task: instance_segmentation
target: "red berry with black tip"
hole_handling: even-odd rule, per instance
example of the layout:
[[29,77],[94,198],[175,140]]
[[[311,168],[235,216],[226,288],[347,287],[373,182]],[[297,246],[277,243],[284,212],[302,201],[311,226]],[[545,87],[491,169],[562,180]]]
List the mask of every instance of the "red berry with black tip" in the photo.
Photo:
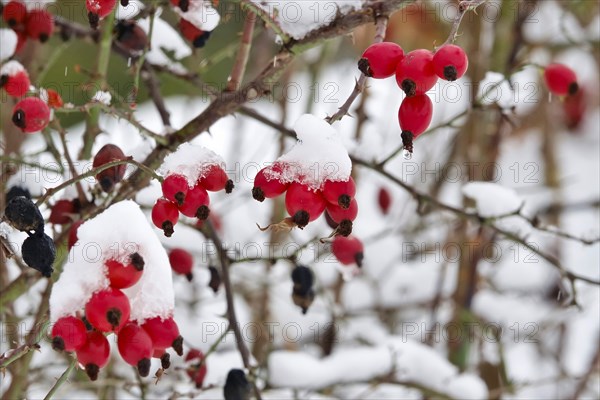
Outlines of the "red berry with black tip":
[[398,45],[391,42],[382,42],[373,44],[366,49],[358,63],[359,70],[369,77],[380,79],[386,78],[394,75],[397,66],[404,56],[404,50]]
[[74,216],[78,211],[77,203],[72,200],[68,200],[64,199],[56,202],[52,208],[49,220],[50,223],[58,225],[63,225],[72,222]]
[[31,84],[27,71],[18,61],[9,61],[0,68],[0,85],[6,92],[9,96],[16,97],[22,97],[27,93]]
[[324,211],[327,203],[320,191],[315,191],[311,189],[306,185],[294,182],[289,187],[286,193],[285,201],[286,209],[295,224],[302,229],[310,222],[316,220]]
[[204,355],[201,350],[195,349],[191,349],[187,354],[185,358],[186,362],[192,364],[185,370],[190,378],[195,384],[196,388],[202,388],[205,377],[207,373],[207,368]]
[[172,270],[176,273],[181,275],[185,275],[189,282],[193,279],[193,275],[192,271],[194,263],[193,255],[187,251],[183,249],[179,248],[173,248],[169,253],[169,259]]
[[4,21],[12,28],[14,28],[25,23],[27,16],[27,9],[23,1],[18,0],[10,1],[3,6],[2,15]]
[[350,237],[336,236],[332,243],[332,251],[337,260],[342,264],[346,265],[357,264],[360,268],[362,265],[364,248],[362,242],[358,238],[351,236]]
[[100,332],[93,330],[86,333],[86,340],[82,347],[76,350],[77,360],[84,368],[89,378],[93,381],[97,380],[99,371],[102,368],[107,365],[110,357],[110,345],[106,337]]
[[[122,163],[103,170],[96,175],[96,179],[99,183],[103,191],[109,193],[114,189],[115,185],[123,179],[126,171],[126,164]],[[118,146],[111,144],[106,144],[96,154],[93,161],[93,168],[98,168],[111,162],[124,160],[127,158],[123,152]]]
[[433,110],[433,105],[430,99],[427,95],[419,95],[411,97],[406,97],[402,102],[398,112],[399,124],[402,131],[401,136],[405,151],[413,153],[413,141],[428,128],[431,122]]
[[144,377],[148,376],[150,368],[150,360],[153,354],[153,344],[151,338],[145,330],[134,322],[129,322],[117,333],[117,343],[119,352],[124,361],[129,364],[136,367],[140,376]]
[[54,25],[53,16],[45,10],[41,9],[34,9],[29,12],[26,23],[26,27],[25,29],[28,37],[38,40],[43,43],[49,39],[53,33],[54,29]]
[[356,189],[355,182],[351,176],[347,181],[325,181],[322,190],[323,196],[328,203],[337,205],[344,209],[349,207],[352,200],[356,193]]
[[465,73],[468,67],[468,57],[462,48],[453,44],[449,44],[443,46],[436,50],[432,60],[434,69],[437,76],[442,79],[449,81],[454,81],[462,77]]
[[190,22],[181,17],[179,25],[180,31],[185,38],[191,42],[195,48],[200,48],[204,46],[212,33],[209,31],[204,31],[200,29]]
[[91,27],[95,29],[98,25],[99,20],[105,17],[112,12],[116,5],[117,1],[115,0],[86,0],[86,8],[88,12],[88,19]]
[[52,344],[54,350],[71,352],[80,348],[85,344],[87,336],[87,331],[85,325],[81,319],[71,316],[63,317],[56,321],[51,330]]
[[166,237],[171,237],[174,232],[174,227],[177,223],[179,218],[179,211],[176,205],[168,200],[163,198],[159,198],[153,207],[151,214],[152,220],[155,226],[163,231]]
[[108,288],[94,293],[85,306],[85,316],[89,323],[95,328],[102,332],[118,332],[125,324],[129,318],[130,314],[130,304],[126,295],[120,290],[112,288]]
[[348,208],[345,209],[335,204],[328,204],[326,210],[327,213],[336,224],[338,224],[337,230],[340,235],[346,236],[350,235],[352,231],[353,223],[352,223],[356,218],[358,214],[358,205],[356,200],[352,199]]
[[186,216],[191,217],[195,217],[201,220],[206,220],[210,214],[209,203],[210,205],[210,198],[208,193],[201,185],[197,185],[188,191],[183,203],[179,208],[179,211]]
[[142,325],[142,327],[148,334],[151,337],[154,348],[161,348],[163,349],[171,347],[175,350],[177,354],[181,356],[183,353],[183,339],[180,334],[178,327],[174,319],[171,317],[165,318],[155,317],[146,320]]
[[266,198],[273,198],[277,197],[285,192],[289,186],[289,183],[283,183],[277,178],[273,176],[273,173],[280,173],[282,168],[274,164],[274,166],[261,169],[257,174],[254,180],[254,186],[252,190],[252,194],[254,199],[261,202]]
[[430,51],[423,49],[419,49],[408,53],[399,63],[396,70],[396,80],[401,89],[405,92],[407,96],[412,96],[424,94],[434,86],[438,79],[435,73],[432,61],[433,55]]
[[392,200],[391,196],[389,192],[386,188],[382,187],[381,187],[378,192],[378,204],[381,211],[384,215],[387,215],[389,211],[391,204]]
[[176,203],[180,206],[184,204],[185,197],[188,192],[189,188],[187,178],[182,175],[176,174],[167,176],[162,183],[162,192],[164,197],[169,200]]
[[37,97],[28,97],[18,102],[13,109],[12,122],[25,133],[31,133],[40,131],[46,127],[50,120],[50,110],[47,104]]
[[116,260],[112,259],[105,261],[105,265],[107,270],[107,276],[110,282],[110,286],[113,288],[120,289],[131,287],[139,281],[143,273],[145,263],[143,257],[137,252],[130,255],[126,264],[120,262]]
[[227,193],[231,193],[233,187],[233,183],[228,177],[225,171],[218,165],[210,165],[201,178],[198,179],[197,185],[199,185],[208,191],[216,192],[221,190],[226,189]]
[[550,92],[556,95],[563,96],[575,94],[579,88],[575,72],[570,68],[565,65],[557,63],[554,63],[547,66],[544,71],[544,79]]

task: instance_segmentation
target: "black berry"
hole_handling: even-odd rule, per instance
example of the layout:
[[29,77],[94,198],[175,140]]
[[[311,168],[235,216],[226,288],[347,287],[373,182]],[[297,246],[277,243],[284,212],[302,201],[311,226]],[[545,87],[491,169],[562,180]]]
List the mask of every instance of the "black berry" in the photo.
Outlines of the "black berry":
[[56,249],[53,240],[47,235],[43,233],[35,234],[27,238],[22,245],[22,254],[24,262],[30,267],[35,269],[41,272],[43,276],[50,277],[53,271],[53,267],[52,267],[56,257]]
[[6,194],[6,201],[7,203],[15,197],[20,196],[27,197],[25,198],[31,199],[31,195],[28,189],[18,186],[12,186]]
[[36,231],[37,232],[43,232],[44,224],[43,218],[39,210],[32,200],[24,196],[16,196],[9,201],[5,209],[5,216],[9,223],[15,228],[21,231],[26,232]]
[[250,385],[247,379],[245,374],[242,370],[238,369],[233,369],[229,371],[227,376],[226,381],[224,388],[224,396],[225,400],[246,400],[250,399],[251,390]]

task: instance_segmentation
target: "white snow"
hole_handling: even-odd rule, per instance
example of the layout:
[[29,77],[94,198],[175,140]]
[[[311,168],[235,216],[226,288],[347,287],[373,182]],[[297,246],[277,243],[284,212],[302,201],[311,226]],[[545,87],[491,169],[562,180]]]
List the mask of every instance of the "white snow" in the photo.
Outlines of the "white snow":
[[313,115],[305,114],[298,119],[294,127],[298,140],[297,144],[288,152],[275,161],[285,166],[281,174],[270,174],[283,182],[300,182],[317,191],[326,180],[337,181],[347,181],[351,174],[352,164],[339,133],[325,121]]
[[81,225],[78,231],[78,242],[71,250],[60,278],[54,286],[50,300],[51,321],[55,321],[64,316],[74,315],[82,309],[94,292],[107,288],[109,283],[105,275],[104,262],[109,259],[126,260],[131,253],[138,252],[145,260],[144,271],[140,280],[133,286],[122,291],[129,297],[131,308],[131,319],[140,323],[145,319],[158,316],[165,317],[173,315],[174,306],[174,295],[170,265],[166,252],[148,222],[146,217],[137,204],[132,201],[123,201],[112,206],[101,214]]
[[112,95],[109,92],[105,91],[97,91],[92,98],[92,101],[101,103],[108,106],[110,105],[112,99]]
[[506,215],[517,211],[521,208],[523,201],[520,199],[515,190],[494,183],[486,182],[470,182],[463,186],[462,191],[465,196],[473,199],[476,203],[477,212],[481,217],[490,218]]
[[55,0],[37,0],[33,1],[27,1],[23,2],[26,4],[28,10],[30,11],[36,9],[46,9],[48,4],[51,4],[55,2]]
[[205,31],[213,31],[218,25],[220,20],[220,16],[216,9],[212,6],[212,2],[209,0],[190,0],[187,12],[183,12],[178,7],[174,7],[175,11],[183,18],[194,25],[199,29]]
[[26,71],[22,64],[17,61],[13,60],[10,61],[2,65],[0,69],[0,75],[7,75],[12,76],[20,72],[25,71]]
[[1,62],[11,57],[14,53],[16,49],[18,38],[15,32],[11,29],[7,29],[3,28],[4,29],[0,29],[0,62]]
[[[179,60],[191,55],[192,51],[180,34],[172,25],[160,18],[161,11],[160,7],[156,12],[154,19],[152,35],[150,40],[151,48],[146,54],[148,61],[154,64],[161,65],[166,65],[175,68],[184,68],[178,64],[173,65],[173,61],[166,55],[166,52],[173,52],[175,59]],[[138,25],[148,34],[150,30],[150,20],[149,17],[138,20]]]
[[158,170],[158,173],[166,177],[170,175],[177,174],[182,175],[186,177],[190,186],[194,186],[197,180],[203,177],[210,167],[214,165],[218,165],[225,169],[225,162],[221,157],[211,150],[201,146],[184,143],[177,150],[165,158],[164,162]]

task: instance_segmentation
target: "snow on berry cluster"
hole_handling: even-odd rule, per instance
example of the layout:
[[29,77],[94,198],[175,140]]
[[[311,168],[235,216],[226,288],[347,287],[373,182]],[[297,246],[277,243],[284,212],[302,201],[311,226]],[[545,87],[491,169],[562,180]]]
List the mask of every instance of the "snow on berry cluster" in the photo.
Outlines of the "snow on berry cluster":
[[355,183],[350,174],[352,166],[350,159],[337,131],[324,121],[309,114],[300,117],[294,128],[297,134],[298,142],[290,151],[279,158],[270,166],[264,168],[256,175],[252,192],[253,198],[261,202],[266,198],[275,198],[285,193],[285,205],[290,218],[285,222],[292,226],[297,226],[302,229],[310,222],[315,220],[325,212],[338,225],[337,233],[347,236],[352,232],[352,224],[358,213],[358,204],[354,198],[356,191]]
[[201,0],[171,0],[174,10],[180,15],[179,27],[181,34],[192,43],[194,47],[199,48],[203,47],[211,35],[211,31],[215,29],[220,20],[219,14],[213,7],[211,1]]
[[137,204],[132,201],[123,201],[112,206],[99,215],[79,226],[77,232],[77,241],[72,247],[60,278],[54,287],[50,299],[50,312],[53,326],[51,334],[55,350],[75,351],[78,360],[92,381],[96,379],[100,369],[107,364],[110,356],[110,349],[106,335],[116,334],[119,353],[125,362],[136,367],[141,376],[148,376],[151,357],[160,358],[162,368],[168,368],[170,355],[165,350],[172,347],[178,355],[183,355],[182,340],[177,325],[173,318],[174,308],[174,294],[168,257],[158,238],[153,234],[145,216]]
[[413,152],[413,141],[429,127],[432,118],[433,106],[431,100],[426,94],[436,83],[439,78],[449,81],[454,81],[462,77],[468,68],[468,59],[463,49],[453,44],[447,44],[437,48],[434,52],[424,49],[418,49],[405,54],[403,50],[399,45],[389,42],[372,44],[363,54],[358,64],[359,68],[366,76],[381,79],[395,75],[398,86],[403,90],[406,96],[402,102],[398,114],[399,122],[402,132],[401,136],[405,151],[405,157],[410,158]]
[[188,217],[206,221],[210,213],[210,197],[208,192],[216,192],[224,190],[229,194],[234,189],[233,181],[229,179],[224,169],[225,163],[223,159],[212,151],[203,147],[187,143],[180,146],[177,151],[168,156],[157,172],[166,177],[162,183],[163,197],[158,199],[152,210],[152,219],[155,226],[162,230],[168,238],[174,233],[174,226],[178,223],[180,213]]

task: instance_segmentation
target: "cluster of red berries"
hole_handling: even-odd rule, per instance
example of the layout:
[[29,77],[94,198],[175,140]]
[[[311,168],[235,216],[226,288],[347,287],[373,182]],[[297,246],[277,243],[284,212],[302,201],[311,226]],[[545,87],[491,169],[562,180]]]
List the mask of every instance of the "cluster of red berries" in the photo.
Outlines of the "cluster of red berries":
[[578,126],[582,119],[586,108],[584,92],[578,83],[576,74],[571,68],[559,63],[553,63],[544,68],[544,80],[549,91],[553,94],[561,97],[566,124],[570,128],[574,128]]
[[172,317],[164,318],[156,317],[145,320],[143,325],[129,319],[131,310],[129,300],[122,290],[133,286],[140,280],[144,269],[144,258],[138,253],[132,253],[126,260],[108,259],[104,264],[109,284],[108,288],[95,292],[85,305],[85,320],[89,326],[85,324],[83,319],[72,316],[60,318],[54,325],[51,332],[53,349],[63,351],[75,351],[79,362],[85,369],[91,380],[96,380],[100,369],[108,363],[110,350],[106,335],[114,332],[117,336],[118,350],[124,361],[136,367],[141,376],[148,376],[150,366],[150,357],[159,358],[163,369],[170,367],[170,356],[166,349],[172,347],[179,356],[183,354],[183,341],[176,323]]
[[266,198],[275,198],[285,193],[285,206],[293,224],[302,229],[325,212],[330,219],[337,225],[337,233],[343,236],[348,236],[352,231],[353,222],[358,214],[358,204],[354,197],[356,193],[356,187],[352,176],[345,181],[334,181],[328,180],[324,182],[320,189],[314,190],[306,184],[298,182],[286,182],[281,178],[288,166],[281,163],[276,163],[271,166],[260,169],[255,178],[252,193],[254,199],[261,202]]
[[2,15],[3,19],[16,34],[18,39],[16,48],[16,52],[20,51],[28,38],[42,42],[46,42],[54,32],[54,23],[52,15],[48,11],[38,8],[28,10],[23,0],[12,0],[2,6]]
[[186,177],[180,174],[172,174],[167,176],[162,183],[162,189],[163,197],[158,199],[152,209],[152,220],[155,226],[163,230],[165,236],[170,237],[174,232],[174,226],[178,223],[180,213],[188,217],[206,220],[210,213],[209,205],[210,199],[208,192],[217,192],[223,190],[227,193],[231,193],[234,187],[233,181],[229,179],[224,169],[220,165],[213,164],[208,166],[202,175],[191,188]]
[[400,107],[398,115],[406,157],[410,157],[413,151],[413,141],[428,128],[431,121],[433,106],[431,100],[426,94],[436,83],[438,78],[450,81],[454,81],[462,77],[468,68],[468,59],[463,49],[455,45],[447,44],[437,48],[434,52],[424,49],[418,49],[405,54],[403,50],[399,45],[389,42],[372,44],[363,54],[358,64],[359,69],[367,76],[379,79],[388,78],[395,74],[397,85],[407,94]]

